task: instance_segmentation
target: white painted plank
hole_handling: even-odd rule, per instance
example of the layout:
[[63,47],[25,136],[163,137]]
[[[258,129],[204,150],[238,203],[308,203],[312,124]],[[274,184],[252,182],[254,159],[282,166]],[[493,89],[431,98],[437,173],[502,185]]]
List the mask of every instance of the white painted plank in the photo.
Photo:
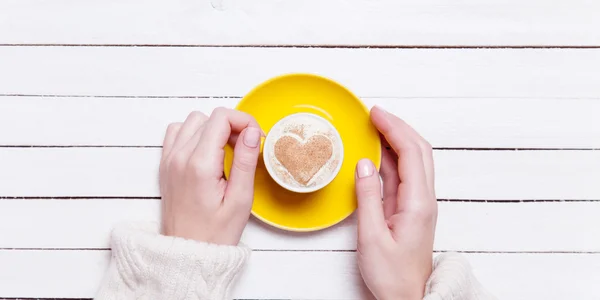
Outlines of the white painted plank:
[[[254,252],[244,272],[235,288],[234,297],[248,299],[363,299],[364,288],[355,261],[355,253],[325,252]],[[477,276],[486,288],[501,299],[527,300],[532,299],[562,300],[567,299],[590,300],[600,298],[600,291],[593,288],[600,279],[600,255],[596,254],[466,254]],[[100,283],[110,257],[108,251],[27,251],[5,250],[0,252],[0,292],[3,297],[23,297],[92,298]]]
[[530,0],[526,2],[515,0],[492,0],[483,2],[472,0],[448,2],[442,0],[370,1],[351,0],[309,1],[288,1],[266,0],[247,1],[229,0],[183,0],[171,1],[149,0],[142,3],[131,0],[114,0],[77,2],[59,0],[48,3],[41,0],[5,0],[0,3],[0,43],[11,44],[35,43],[106,44],[192,44],[213,45],[248,44],[259,45],[272,44],[311,45],[316,44],[339,45],[441,45],[600,45],[600,22],[597,17],[600,13],[600,6],[597,1],[582,0],[558,1]]
[[[503,99],[489,98],[477,99],[471,98],[449,99],[427,98],[364,98],[364,102],[369,106],[380,105],[408,122],[436,147],[471,148],[600,148],[600,99]],[[0,98],[0,128],[11,128],[0,133],[0,145],[109,145],[132,146],[161,146],[165,129],[169,123],[183,120],[193,109],[209,113],[218,106],[234,108],[240,98],[212,98],[192,99],[170,98],[106,98],[60,97],[53,98],[8,96]]]
[[[435,247],[437,251],[494,251],[561,252],[574,251],[581,252],[600,251],[600,230],[597,219],[597,213],[600,209],[600,202],[502,203],[440,202]],[[96,249],[109,248],[110,232],[117,223],[137,221],[159,221],[159,200],[132,200],[90,199],[84,200],[0,200],[0,248],[45,248]],[[352,217],[335,227],[315,233],[292,234],[271,228],[254,219],[249,223],[244,233],[243,242],[253,249],[262,250],[356,250],[356,221]]]
[[[436,191],[439,199],[476,199],[499,200],[540,199],[569,200],[600,199],[600,186],[596,183],[600,175],[600,151],[583,150],[563,151],[550,150],[546,151],[493,151],[440,150],[433,152],[436,163]],[[159,196],[158,185],[158,167],[161,149],[157,148],[0,148],[0,196],[28,197],[43,196],[115,196],[140,197]]]
[[493,98],[504,97],[599,98],[600,90],[597,80],[600,71],[600,49],[333,49],[311,48],[210,48],[147,47],[0,47],[0,94],[82,95],[183,96],[242,96],[259,83],[276,75],[293,72],[317,73],[334,79],[346,85],[360,97],[458,97]]

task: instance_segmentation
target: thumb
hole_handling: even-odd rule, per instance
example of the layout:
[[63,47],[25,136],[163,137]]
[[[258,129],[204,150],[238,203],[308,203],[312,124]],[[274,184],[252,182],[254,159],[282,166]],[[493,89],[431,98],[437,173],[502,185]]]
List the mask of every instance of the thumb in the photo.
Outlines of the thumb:
[[232,165],[230,175],[225,193],[226,202],[231,201],[235,203],[242,203],[247,204],[249,209],[251,205],[253,197],[255,172],[260,151],[261,129],[254,127],[248,127],[241,132],[235,145]]
[[356,169],[356,193],[358,201],[358,229],[359,241],[365,239],[370,239],[371,236],[381,234],[387,231],[387,225],[385,221],[381,193],[381,184],[379,175],[373,163],[368,159],[363,159],[358,162]]

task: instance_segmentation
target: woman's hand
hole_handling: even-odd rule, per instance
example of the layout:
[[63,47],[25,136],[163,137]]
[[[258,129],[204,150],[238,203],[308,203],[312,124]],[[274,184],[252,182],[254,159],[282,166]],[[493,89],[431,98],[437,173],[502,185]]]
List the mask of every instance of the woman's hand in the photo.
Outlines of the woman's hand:
[[[209,118],[201,112],[194,112],[189,115],[183,124],[179,123],[169,124],[163,144],[163,150],[160,167],[160,187],[162,199],[162,234],[170,236],[175,236],[210,243],[226,245],[237,245],[248,220],[253,200],[255,171],[260,150],[261,129],[253,117],[245,113],[229,109],[216,108]],[[223,179],[224,148],[228,141],[235,143],[233,166],[229,180]]]
[[434,189],[434,171],[431,145],[403,121],[380,108],[374,107],[371,112],[371,120],[383,136],[384,146],[390,145],[392,150],[382,147],[381,175],[383,180],[383,198],[381,194],[381,183],[376,169],[371,161],[364,159],[358,163],[356,173],[356,190],[358,201],[358,264],[365,283],[376,298],[382,300],[422,299],[426,283],[432,271],[433,242],[437,215],[437,204]]

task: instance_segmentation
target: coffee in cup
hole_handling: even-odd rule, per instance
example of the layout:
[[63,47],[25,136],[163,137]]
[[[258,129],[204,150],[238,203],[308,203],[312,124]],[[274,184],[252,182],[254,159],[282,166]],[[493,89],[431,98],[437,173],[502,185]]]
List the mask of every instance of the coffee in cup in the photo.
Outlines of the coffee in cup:
[[267,169],[272,178],[281,186],[294,192],[305,193],[316,191],[327,185],[335,178],[341,167],[343,160],[343,145],[339,134],[333,125],[325,119],[314,114],[306,113],[297,113],[285,117],[276,123],[268,133],[263,145],[263,158]]

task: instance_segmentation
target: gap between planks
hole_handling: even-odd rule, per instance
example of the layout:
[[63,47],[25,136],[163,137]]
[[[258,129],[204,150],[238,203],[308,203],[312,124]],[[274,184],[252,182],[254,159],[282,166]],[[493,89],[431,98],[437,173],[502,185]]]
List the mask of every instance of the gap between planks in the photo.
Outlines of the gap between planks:
[[[4,93],[0,93],[0,97],[28,97],[51,98],[84,98],[127,99],[229,99],[240,100],[244,97],[239,96],[199,95],[114,95],[80,94],[44,94]],[[507,99],[506,97],[500,97],[488,96],[484,97],[470,96],[461,97],[453,96],[430,96],[418,97],[420,96],[406,97],[398,96],[392,98],[400,100],[421,99],[479,99],[483,98],[488,99]],[[600,100],[600,97],[558,97],[546,96],[542,99],[553,100]],[[533,100],[540,99],[537,97],[509,97],[508,99],[518,100]],[[388,99],[392,97],[378,96],[365,97],[367,98],[374,99]]]
[[[431,149],[436,150],[461,151],[598,151],[600,148],[530,148],[508,147],[504,148],[466,147],[434,147]],[[154,145],[0,145],[0,148],[162,148],[162,146]]]
[[221,45],[199,44],[63,44],[41,43],[2,43],[0,47],[128,47],[181,48],[309,48],[340,49],[483,49],[576,49],[600,49],[600,45],[336,45],[316,44],[312,45],[308,44],[284,45],[261,45],[241,44]]
[[[600,254],[600,251],[475,251],[465,250],[467,251],[460,250],[456,251],[452,250],[434,250],[433,254],[453,253],[472,254],[546,254]],[[0,251],[110,251],[112,248],[0,248]],[[253,252],[287,252],[310,253],[316,252],[325,253],[355,253],[357,250],[325,250],[317,249],[313,250],[299,249],[252,249]]]
[[[158,196],[0,196],[0,201],[3,200],[98,200],[102,199],[111,200],[159,200],[162,198]],[[479,203],[502,203],[506,204],[523,203],[532,203],[539,202],[537,203],[560,202],[599,202],[600,199],[503,199],[499,200],[477,199],[437,199],[438,202],[456,202]]]

